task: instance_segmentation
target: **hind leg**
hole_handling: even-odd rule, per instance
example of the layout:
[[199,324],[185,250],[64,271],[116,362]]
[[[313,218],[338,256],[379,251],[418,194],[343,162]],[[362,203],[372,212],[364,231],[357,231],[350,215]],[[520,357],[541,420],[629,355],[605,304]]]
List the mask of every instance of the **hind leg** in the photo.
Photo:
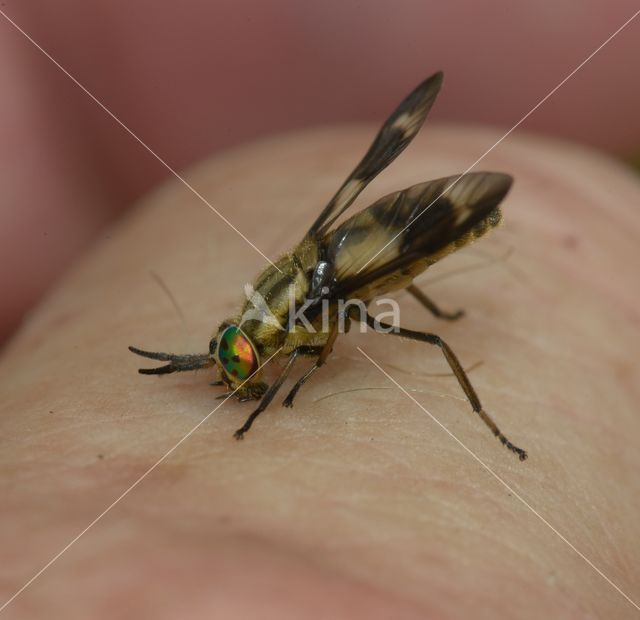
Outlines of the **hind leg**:
[[415,298],[415,299],[436,317],[445,320],[454,321],[459,319],[466,313],[461,309],[451,313],[440,309],[435,302],[434,302],[423,292],[414,285],[412,284],[405,289]]
[[467,375],[453,351],[440,337],[434,334],[415,331],[399,327],[395,327],[379,321],[367,314],[366,323],[373,328],[382,327],[385,333],[403,337],[437,346],[440,348],[445,358],[471,405],[473,409],[496,437],[500,440],[502,444],[517,455],[521,461],[527,458],[526,451],[514,445],[500,430],[488,413],[483,409],[480,400]]

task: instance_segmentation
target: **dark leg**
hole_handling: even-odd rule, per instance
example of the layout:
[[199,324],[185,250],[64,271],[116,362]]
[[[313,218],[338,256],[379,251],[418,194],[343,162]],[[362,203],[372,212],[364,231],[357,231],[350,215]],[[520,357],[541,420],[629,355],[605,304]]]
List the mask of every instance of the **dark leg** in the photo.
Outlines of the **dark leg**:
[[268,406],[283,383],[286,379],[297,357],[300,353],[299,349],[295,349],[291,354],[287,363],[278,377],[274,382],[267,390],[258,406],[249,416],[241,428],[234,433],[234,437],[239,440],[243,438],[244,434],[250,429],[254,421]]
[[419,332],[402,328],[394,328],[390,325],[377,321],[367,314],[366,324],[374,328],[378,326],[387,329],[388,333],[438,346],[442,351],[448,363],[474,410],[493,433],[508,449],[517,454],[521,461],[527,458],[526,451],[512,444],[501,431],[489,415],[485,412],[477,395],[458,359],[448,345],[438,336],[434,334]]
[[292,407],[295,397],[302,386],[325,362],[332,349],[333,345],[338,334],[338,327],[339,321],[336,322],[330,334],[326,344],[322,347],[318,347],[319,351],[318,357],[314,365],[298,380],[285,399],[282,404],[286,407]]
[[412,284],[405,289],[427,309],[436,317],[442,319],[452,321],[460,319],[464,314],[464,310],[459,310],[453,313],[450,313],[442,310],[424,293],[414,285]]
[[143,357],[160,361],[166,361],[170,364],[155,368],[143,368],[139,369],[139,374],[167,374],[175,372],[189,371],[212,366],[216,363],[210,354],[191,354],[179,355],[167,353],[153,352],[146,351],[130,346],[129,350],[134,353]]
[[308,351],[306,351],[306,355],[317,355],[316,363],[298,380],[283,402],[283,406],[288,407],[292,407],[294,398],[301,387],[310,377],[324,362],[319,361],[322,355],[322,353],[325,347],[307,347]]
[[315,364],[299,379],[283,401],[283,406],[291,408],[293,406],[293,402],[299,390],[306,381],[319,369],[322,364],[319,360],[319,357]]

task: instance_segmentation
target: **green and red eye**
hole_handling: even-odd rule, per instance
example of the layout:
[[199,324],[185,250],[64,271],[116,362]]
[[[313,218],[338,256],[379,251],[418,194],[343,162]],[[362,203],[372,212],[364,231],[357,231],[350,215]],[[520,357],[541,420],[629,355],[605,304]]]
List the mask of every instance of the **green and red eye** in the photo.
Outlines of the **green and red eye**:
[[259,362],[257,353],[251,342],[238,326],[229,326],[222,333],[219,339],[217,351],[217,357],[220,364],[226,373],[231,379],[241,381],[248,379],[259,368]]

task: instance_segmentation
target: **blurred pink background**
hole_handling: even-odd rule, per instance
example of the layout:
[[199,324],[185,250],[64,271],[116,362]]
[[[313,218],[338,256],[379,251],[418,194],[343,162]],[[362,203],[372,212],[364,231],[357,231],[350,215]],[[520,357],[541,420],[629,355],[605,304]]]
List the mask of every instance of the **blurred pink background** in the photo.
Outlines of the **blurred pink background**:
[[[445,70],[445,85],[431,119],[512,126],[639,8],[632,0],[600,0],[519,2],[331,1],[320,2],[184,0],[180,2],[106,0],[4,1],[0,9],[16,22],[156,152],[177,170],[217,150],[273,133],[319,124],[381,119],[412,86],[437,69]],[[18,325],[20,318],[99,232],[130,203],[169,174],[164,168],[0,15],[1,163],[2,201],[0,205],[0,342]],[[528,119],[521,129],[552,134],[625,155],[640,146],[640,20],[639,16]]]

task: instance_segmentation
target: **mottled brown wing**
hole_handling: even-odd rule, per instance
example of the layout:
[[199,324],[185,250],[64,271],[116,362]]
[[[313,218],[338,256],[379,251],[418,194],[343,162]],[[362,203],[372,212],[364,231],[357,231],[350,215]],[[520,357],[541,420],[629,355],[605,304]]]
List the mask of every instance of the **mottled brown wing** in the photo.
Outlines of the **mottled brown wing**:
[[479,172],[444,178],[416,185],[404,190],[389,194],[347,220],[326,236],[327,260],[335,265],[336,285],[331,295],[336,299],[360,298],[364,300],[408,286],[412,279],[438,260],[480,236],[499,223],[501,216],[498,206],[509,190],[513,180],[508,174]]
[[437,72],[423,82],[403,100],[385,122],[366,154],[321,213],[310,229],[309,234],[323,235],[335,221],[353,202],[370,181],[374,178],[400,154],[419,131],[440,89],[443,78],[442,72]]

